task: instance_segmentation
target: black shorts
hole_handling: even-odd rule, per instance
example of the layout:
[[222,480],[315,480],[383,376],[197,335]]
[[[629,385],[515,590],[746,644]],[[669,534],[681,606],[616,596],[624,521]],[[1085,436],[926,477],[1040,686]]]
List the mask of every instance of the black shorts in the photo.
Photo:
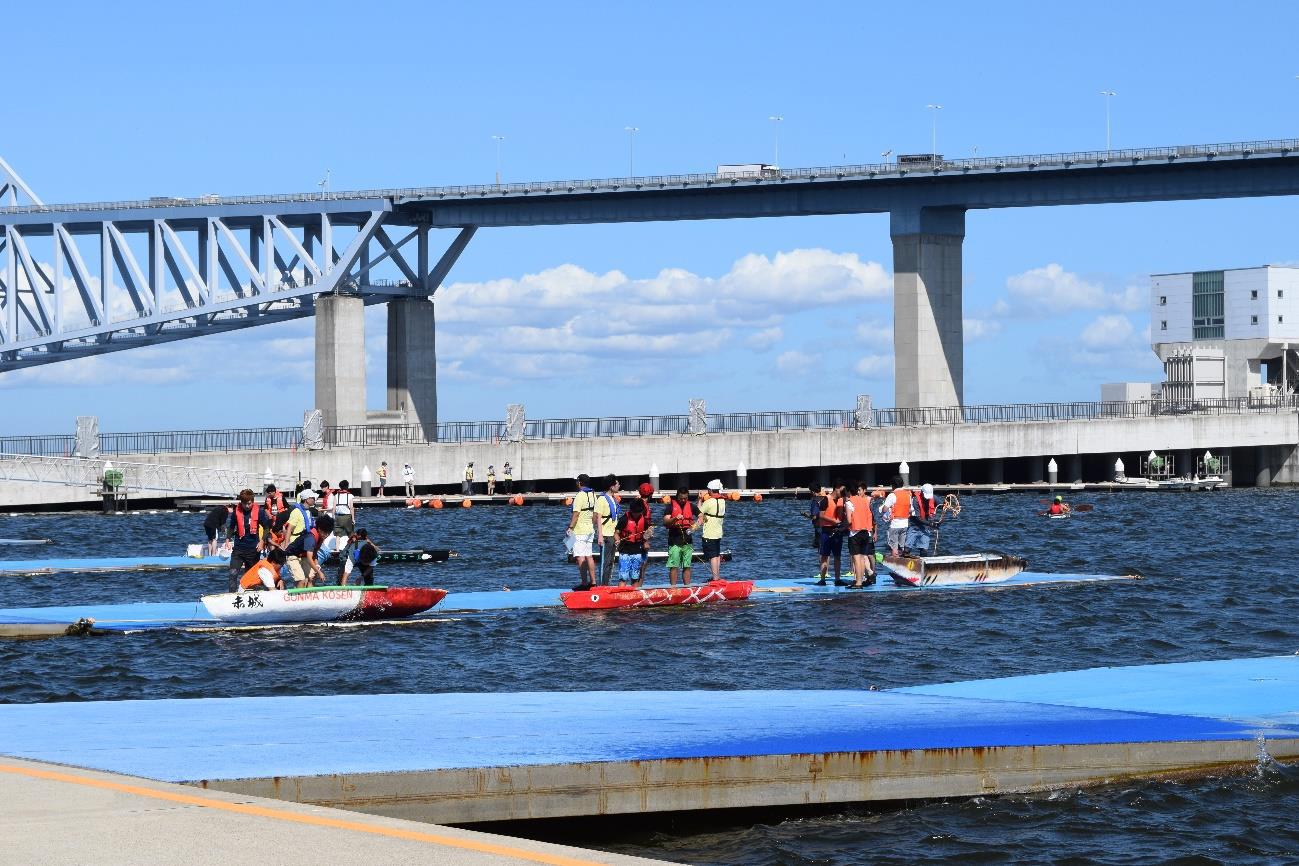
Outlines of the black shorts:
[[870,534],[868,531],[862,531],[849,537],[849,545],[850,555],[856,556],[861,555],[872,556],[874,552],[874,543]]
[[721,556],[721,547],[722,539],[708,539],[706,538],[702,540],[702,549],[704,561],[707,561]]
[[358,563],[357,568],[360,573],[360,581],[362,585],[374,585],[374,567],[372,563]]
[[205,526],[204,529],[206,537],[208,541],[212,541],[216,539],[217,533],[217,528]]

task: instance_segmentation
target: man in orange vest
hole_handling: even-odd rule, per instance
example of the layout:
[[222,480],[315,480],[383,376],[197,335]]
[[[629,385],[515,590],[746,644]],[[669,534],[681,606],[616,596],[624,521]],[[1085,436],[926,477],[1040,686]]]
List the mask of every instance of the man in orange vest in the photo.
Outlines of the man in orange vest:
[[861,588],[866,585],[873,585],[876,581],[874,567],[874,543],[876,536],[876,530],[871,499],[867,492],[867,486],[863,481],[857,481],[854,485],[854,495],[848,498],[845,505],[849,536],[849,547],[854,577],[853,588]]
[[885,498],[883,510],[889,517],[887,540],[891,556],[896,558],[906,552],[906,537],[910,522],[914,498],[910,489],[903,485],[901,477],[897,476],[894,481],[894,490]]
[[836,585],[840,583],[842,546],[847,527],[844,497],[845,485],[844,481],[837,481],[834,487],[819,502],[818,526],[821,533],[820,556],[820,579],[817,585],[822,586],[826,585],[828,568],[831,558],[834,563],[834,578]]

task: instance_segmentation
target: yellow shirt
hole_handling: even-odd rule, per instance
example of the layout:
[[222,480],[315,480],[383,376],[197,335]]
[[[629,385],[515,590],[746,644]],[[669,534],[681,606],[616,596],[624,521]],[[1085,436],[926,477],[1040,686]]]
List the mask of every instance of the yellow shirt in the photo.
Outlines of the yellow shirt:
[[700,506],[700,512],[703,517],[702,538],[707,539],[719,539],[723,537],[723,523],[726,511],[725,501],[711,497]]
[[297,507],[291,507],[291,512],[286,525],[286,541],[291,544],[296,541],[305,531],[305,521],[302,513]]
[[597,496],[595,504],[595,514],[599,517],[602,537],[607,538],[613,538],[615,534],[616,528],[617,520],[612,517],[609,500],[606,495],[600,495],[592,494]]
[[576,494],[573,501],[572,512],[579,514],[573,528],[573,533],[578,536],[589,535],[593,533],[593,513],[597,503],[595,493],[588,491],[581,491]]

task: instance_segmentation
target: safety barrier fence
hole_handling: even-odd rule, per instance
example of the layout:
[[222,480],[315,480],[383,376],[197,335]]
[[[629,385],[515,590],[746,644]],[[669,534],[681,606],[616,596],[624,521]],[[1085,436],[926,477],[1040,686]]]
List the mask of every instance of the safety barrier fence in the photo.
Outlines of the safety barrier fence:
[[384,198],[399,203],[411,199],[453,199],[517,196],[563,192],[606,192],[757,183],[830,179],[923,176],[927,174],[1039,169],[1168,162],[1184,159],[1210,160],[1225,157],[1287,156],[1299,151],[1299,139],[1271,139],[1242,142],[945,159],[940,156],[930,162],[906,163],[891,162],[780,169],[750,177],[733,177],[712,172],[631,177],[558,180],[517,183],[386,188],[352,191],[234,196],[156,197],[148,199],[35,205],[0,208],[0,214],[10,214],[197,207],[216,205],[270,205],[310,201],[353,202],[362,210],[364,203]]
[[[1209,399],[1190,402],[1150,401],[998,404],[924,408],[888,408],[865,410],[831,410],[706,414],[704,432],[710,434],[842,429],[926,427],[965,424],[1037,423],[1279,413],[1299,410],[1299,395],[1243,399]],[[99,434],[99,455],[303,449],[301,427],[233,429]],[[438,423],[435,434],[420,425],[385,424],[325,427],[320,445],[325,448],[470,443],[500,443],[510,439],[505,421]],[[523,425],[522,440],[588,439],[655,436],[691,436],[689,414],[672,415],[529,420]],[[78,456],[76,436],[58,434],[29,436],[0,436],[0,454],[58,457]]]

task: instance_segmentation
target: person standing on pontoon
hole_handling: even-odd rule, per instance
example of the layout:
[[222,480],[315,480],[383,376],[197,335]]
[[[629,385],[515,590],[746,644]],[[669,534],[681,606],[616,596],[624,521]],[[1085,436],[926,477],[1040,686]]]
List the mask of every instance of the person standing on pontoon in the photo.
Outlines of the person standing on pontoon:
[[402,474],[405,487],[406,497],[412,499],[415,495],[415,474],[413,469],[409,463],[405,463],[403,466]]

